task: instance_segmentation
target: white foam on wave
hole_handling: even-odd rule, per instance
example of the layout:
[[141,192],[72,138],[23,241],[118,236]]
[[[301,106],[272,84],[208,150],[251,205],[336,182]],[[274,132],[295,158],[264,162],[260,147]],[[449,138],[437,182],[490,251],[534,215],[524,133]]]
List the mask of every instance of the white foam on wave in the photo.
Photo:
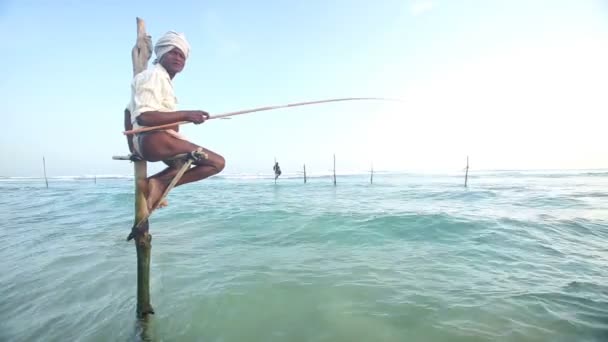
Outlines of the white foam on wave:
[[[477,170],[473,169],[469,171],[469,176],[508,177],[557,177],[580,176],[608,176],[608,169],[551,170]],[[464,170],[452,171],[428,171],[410,170],[390,171],[383,170],[379,171],[374,171],[374,175],[395,176],[403,175],[410,176],[436,176],[459,177],[464,176]],[[95,179],[101,180],[105,179],[126,180],[132,180],[134,175],[108,174],[100,174],[98,175],[72,175],[48,177],[49,180],[62,181],[91,181]],[[255,180],[274,179],[274,173],[228,173],[215,176],[211,178],[227,180]],[[0,182],[21,181],[35,181],[40,180],[44,181],[44,177],[18,176],[0,176]],[[344,171],[336,173],[336,177],[363,176],[369,176],[370,171],[352,170],[344,172]],[[329,170],[324,172],[307,172],[307,178],[324,178],[333,177],[333,171]],[[303,179],[303,172],[283,173],[279,179]]]
[[[221,174],[213,177],[220,179],[250,180],[263,179],[274,179],[274,173],[235,173],[233,174]],[[307,178],[316,178],[333,177],[333,171],[329,171],[327,172],[307,172],[306,175]],[[292,173],[282,173],[278,179],[300,179],[304,177],[303,172],[294,172]],[[336,174],[337,177],[344,176],[365,176],[369,175],[369,171],[365,172],[357,171],[345,172],[340,172]],[[387,172],[378,172],[374,171],[374,174],[387,174]]]

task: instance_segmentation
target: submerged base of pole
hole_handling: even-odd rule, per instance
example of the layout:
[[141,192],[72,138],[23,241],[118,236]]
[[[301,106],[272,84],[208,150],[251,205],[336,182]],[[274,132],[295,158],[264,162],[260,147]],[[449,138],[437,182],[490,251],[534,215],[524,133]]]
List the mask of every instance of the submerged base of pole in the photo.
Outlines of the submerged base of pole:
[[[136,235],[134,240],[136,249],[137,257],[137,317],[140,318],[146,317],[147,315],[154,314],[154,310],[150,302],[150,293],[149,289],[150,279],[150,274],[149,272],[150,268],[151,244],[152,236],[146,231]],[[145,223],[147,229],[147,222],[146,224]]]

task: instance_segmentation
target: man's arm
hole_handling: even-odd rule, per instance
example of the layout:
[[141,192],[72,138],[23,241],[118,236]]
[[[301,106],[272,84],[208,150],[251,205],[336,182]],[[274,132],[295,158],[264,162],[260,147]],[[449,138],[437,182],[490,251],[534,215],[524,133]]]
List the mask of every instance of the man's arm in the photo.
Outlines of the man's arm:
[[175,123],[185,121],[196,123],[203,123],[209,116],[207,112],[195,110],[190,110],[186,111],[176,111],[172,112],[152,111],[142,112],[137,118],[138,124],[142,126],[156,126]]

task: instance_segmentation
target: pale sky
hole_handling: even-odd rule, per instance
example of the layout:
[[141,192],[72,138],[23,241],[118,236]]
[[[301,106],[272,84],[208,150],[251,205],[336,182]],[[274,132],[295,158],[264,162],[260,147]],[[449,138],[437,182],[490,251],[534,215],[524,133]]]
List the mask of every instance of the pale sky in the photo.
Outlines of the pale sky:
[[[332,154],[336,152],[339,170],[346,172],[367,170],[372,161],[379,170],[461,170],[469,154],[473,169],[533,169],[608,168],[607,118],[608,106],[608,1],[458,1],[436,0],[414,1],[310,1],[300,2],[266,1],[262,2],[228,1],[123,2],[111,0],[86,3],[65,1],[0,1],[0,29],[8,33],[0,47],[6,69],[2,81],[4,134],[0,137],[0,176],[41,176],[41,157],[46,155],[48,175],[132,174],[132,164],[110,160],[113,155],[128,154],[122,130],[122,111],[130,96],[131,63],[130,51],[135,39],[135,16],[142,16],[154,41],[167,30],[183,31],[193,47],[184,72],[175,77],[175,87],[180,109],[202,109],[214,114],[255,107],[339,97],[379,96],[403,99],[402,103],[358,102],[321,105],[238,116],[230,120],[181,127],[190,139],[227,157],[226,174],[271,172],[275,156],[286,173],[297,172],[305,162],[310,172],[324,173],[332,167]],[[149,167],[152,173],[162,167],[157,162]]]

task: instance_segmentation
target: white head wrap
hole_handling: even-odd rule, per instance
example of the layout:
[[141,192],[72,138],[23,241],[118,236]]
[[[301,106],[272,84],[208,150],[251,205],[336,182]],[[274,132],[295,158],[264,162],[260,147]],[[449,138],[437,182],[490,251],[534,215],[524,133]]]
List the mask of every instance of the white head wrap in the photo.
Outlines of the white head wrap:
[[184,34],[173,31],[168,31],[166,34],[159,38],[154,48],[155,53],[157,57],[156,58],[153,63],[156,64],[161,60],[162,56],[170,51],[176,47],[180,49],[183,53],[187,60],[188,56],[189,58],[190,46]]

